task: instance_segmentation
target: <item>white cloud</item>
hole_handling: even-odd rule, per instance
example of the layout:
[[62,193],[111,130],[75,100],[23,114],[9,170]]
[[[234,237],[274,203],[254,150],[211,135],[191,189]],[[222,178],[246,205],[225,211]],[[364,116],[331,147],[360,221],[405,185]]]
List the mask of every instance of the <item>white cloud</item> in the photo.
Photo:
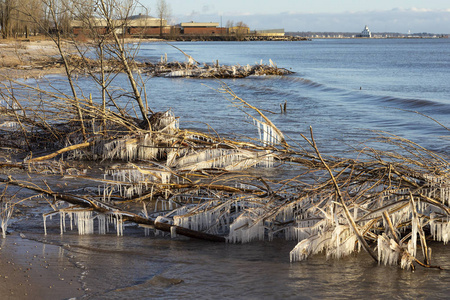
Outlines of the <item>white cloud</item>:
[[410,10],[414,12],[429,12],[433,11],[431,9],[421,8],[412,7]]

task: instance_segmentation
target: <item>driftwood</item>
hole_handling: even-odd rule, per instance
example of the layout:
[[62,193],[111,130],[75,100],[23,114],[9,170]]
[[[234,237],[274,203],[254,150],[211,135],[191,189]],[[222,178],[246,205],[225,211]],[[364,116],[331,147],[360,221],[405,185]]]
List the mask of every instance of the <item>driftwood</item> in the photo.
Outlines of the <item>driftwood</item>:
[[[186,62],[173,61],[168,63],[164,58],[158,63],[147,62],[133,62],[132,67],[133,69],[153,76],[166,77],[215,78],[221,79],[230,78],[243,78],[251,76],[270,76],[268,75],[283,76],[295,73],[285,68],[278,67],[275,63],[270,60],[268,64],[263,64],[262,60],[259,64],[242,66],[240,65],[220,65],[218,61],[211,64],[201,64],[196,61],[191,59]],[[102,62],[97,60],[75,55],[71,55],[67,57],[68,62],[74,69],[78,73],[84,74],[105,72],[111,73],[124,72],[124,68],[120,61],[113,59],[109,59]],[[60,67],[64,65],[63,60],[55,60],[50,60],[33,62],[33,68],[43,68]]]
[[202,65],[191,63],[170,62],[172,63],[159,63],[146,71],[155,76],[172,77],[208,78],[217,78],[221,79],[228,78],[243,78],[251,76],[262,76],[271,75],[282,76],[295,73],[284,68],[279,68],[271,62],[269,65],[262,64],[241,66],[237,65],[231,66],[221,65],[217,62],[214,64],[204,64]]

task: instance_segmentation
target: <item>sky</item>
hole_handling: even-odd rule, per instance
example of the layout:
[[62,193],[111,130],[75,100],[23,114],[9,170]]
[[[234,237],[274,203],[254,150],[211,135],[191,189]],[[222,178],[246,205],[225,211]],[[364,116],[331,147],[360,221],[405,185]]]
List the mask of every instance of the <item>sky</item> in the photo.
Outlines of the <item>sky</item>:
[[[278,0],[274,1],[258,0],[166,0],[171,9],[171,16],[169,20],[171,24],[193,21],[200,22],[217,22],[225,26],[228,21],[238,22],[243,21],[252,29],[278,29],[283,28],[288,31],[361,32],[366,24],[372,32],[382,32],[417,33],[421,32],[438,33],[450,33],[450,0],[370,0]],[[145,6],[150,9],[150,15],[155,15],[157,0],[138,0]]]

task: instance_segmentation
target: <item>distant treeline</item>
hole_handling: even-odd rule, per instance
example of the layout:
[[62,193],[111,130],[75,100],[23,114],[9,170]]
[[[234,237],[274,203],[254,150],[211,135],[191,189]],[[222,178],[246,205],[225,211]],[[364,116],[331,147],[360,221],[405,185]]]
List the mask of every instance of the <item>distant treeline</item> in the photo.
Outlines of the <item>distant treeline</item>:
[[[45,9],[46,7],[43,3],[47,0],[0,0],[0,25],[2,38],[6,39],[10,37],[27,36],[31,34],[37,35],[42,30],[43,30],[50,25],[49,16],[51,12]],[[69,17],[68,13],[66,17]]]

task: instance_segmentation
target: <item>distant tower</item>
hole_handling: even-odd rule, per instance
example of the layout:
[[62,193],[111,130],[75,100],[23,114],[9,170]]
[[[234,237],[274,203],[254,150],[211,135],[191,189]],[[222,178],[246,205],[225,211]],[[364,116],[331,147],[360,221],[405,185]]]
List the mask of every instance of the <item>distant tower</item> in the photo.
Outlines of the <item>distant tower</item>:
[[360,37],[370,38],[372,36],[370,31],[367,25],[365,25],[365,27],[363,31],[361,32]]

